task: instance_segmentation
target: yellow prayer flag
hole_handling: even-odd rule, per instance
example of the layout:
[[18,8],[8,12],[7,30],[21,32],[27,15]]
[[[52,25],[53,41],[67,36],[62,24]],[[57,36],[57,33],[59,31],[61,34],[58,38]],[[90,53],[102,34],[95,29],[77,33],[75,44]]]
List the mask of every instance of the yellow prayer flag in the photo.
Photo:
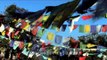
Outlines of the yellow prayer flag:
[[28,22],[27,25],[22,29],[28,31],[28,30],[30,26]]
[[90,25],[85,25],[85,33],[89,33],[90,31]]
[[32,43],[28,43],[28,47],[32,46]]
[[5,31],[4,31],[1,33],[3,37],[5,35]]
[[87,44],[87,48],[95,47],[97,45],[93,44],[89,44],[91,43]]
[[52,60],[49,56],[48,59],[48,60]]
[[44,22],[48,20],[47,19],[50,17],[48,16],[43,16],[43,19],[42,19]]
[[54,38],[54,34],[51,32],[49,32],[47,36],[48,41],[49,40],[53,40]]
[[15,19],[11,22],[16,22],[18,20]]

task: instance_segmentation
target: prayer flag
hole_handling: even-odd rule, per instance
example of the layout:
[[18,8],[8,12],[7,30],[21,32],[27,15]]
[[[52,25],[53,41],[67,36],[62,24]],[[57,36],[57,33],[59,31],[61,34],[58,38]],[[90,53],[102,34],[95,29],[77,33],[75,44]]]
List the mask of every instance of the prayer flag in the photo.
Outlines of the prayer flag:
[[54,34],[52,32],[48,32],[47,37],[48,40],[54,40]]
[[84,20],[88,20],[92,18],[94,16],[92,15],[84,15],[86,16],[82,16],[83,21]]
[[96,33],[96,25],[91,25],[91,33]]
[[89,33],[90,31],[90,25],[85,25],[85,29],[84,27],[85,33]]
[[24,48],[24,42],[20,42],[19,44],[19,48],[22,49]]
[[68,25],[62,25],[62,31],[65,31],[67,26]]
[[103,25],[102,28],[102,32],[107,32],[107,25]]
[[79,25],[79,32],[84,33],[84,25]]
[[19,41],[15,41],[13,45],[13,49],[16,50],[20,43]]
[[5,27],[2,23],[0,27],[0,32],[3,32],[5,29]]
[[57,44],[61,44],[62,40],[62,36],[58,35],[56,35],[55,38],[55,43]]
[[28,56],[29,52],[29,50],[28,52],[26,48],[23,48],[25,49],[21,52],[25,55]]
[[97,25],[96,28],[96,32],[100,32],[101,30],[102,25],[101,27],[101,25]]

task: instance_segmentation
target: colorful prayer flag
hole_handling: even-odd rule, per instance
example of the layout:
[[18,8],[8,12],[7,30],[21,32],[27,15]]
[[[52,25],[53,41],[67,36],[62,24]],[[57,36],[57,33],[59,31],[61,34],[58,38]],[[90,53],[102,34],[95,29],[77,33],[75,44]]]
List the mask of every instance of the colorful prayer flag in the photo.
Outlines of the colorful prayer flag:
[[54,40],[54,34],[52,32],[48,32],[47,37],[48,40]]
[[97,46],[94,44],[89,44],[91,43],[87,44],[87,48],[91,48]]
[[78,26],[79,25],[74,25],[73,30],[75,30]]
[[62,29],[60,30],[65,31],[67,26],[68,25],[62,25]]
[[14,46],[14,42],[15,41],[11,40],[10,45],[10,47],[13,47]]
[[57,44],[61,44],[62,40],[62,36],[58,35],[56,35],[55,38],[55,43]]
[[15,41],[13,45],[13,49],[16,50],[20,43],[19,41]]
[[94,16],[92,15],[84,15],[86,16],[82,16],[83,21],[84,20],[88,20],[92,18]]
[[26,48],[23,48],[25,49],[21,52],[25,55],[28,56],[29,52],[29,50],[28,52]]
[[84,27],[85,33],[89,33],[90,31],[90,25],[85,25],[85,29]]
[[22,49],[24,48],[24,42],[20,42],[19,44],[19,48]]
[[3,32],[5,28],[5,27],[2,23],[0,27],[0,32]]
[[31,33],[35,36],[37,34],[38,30],[38,28],[34,26],[31,31]]
[[107,32],[107,25],[103,25],[102,28],[102,32]]
[[91,25],[91,33],[96,33],[96,25]]
[[21,27],[19,28],[23,29],[27,24],[28,23],[23,20],[21,20]]
[[96,32],[100,32],[101,30],[102,25],[101,27],[101,25],[97,25],[96,28]]
[[84,25],[79,25],[79,32],[84,33]]
[[46,30],[42,28],[38,30],[40,31],[37,32],[37,36],[40,37],[42,37],[45,32],[44,30]]
[[86,56],[82,56],[84,57],[79,57],[79,60],[86,60]]
[[80,44],[80,48],[82,49],[86,48],[87,45],[82,43],[81,41]]

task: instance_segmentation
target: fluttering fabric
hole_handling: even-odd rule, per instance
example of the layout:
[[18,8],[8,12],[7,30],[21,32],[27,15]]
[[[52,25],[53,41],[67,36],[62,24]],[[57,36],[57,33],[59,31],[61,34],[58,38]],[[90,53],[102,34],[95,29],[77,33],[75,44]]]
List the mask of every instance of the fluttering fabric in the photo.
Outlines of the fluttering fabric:
[[[74,0],[76,1],[66,3],[58,6],[51,12],[50,16],[46,22],[45,21],[44,27],[47,28],[49,27],[52,22],[54,23],[52,24],[56,24],[56,25],[59,29],[63,23],[68,17],[68,16],[72,14],[78,5],[78,3],[81,1],[78,0]],[[70,8],[71,7],[73,8]]]

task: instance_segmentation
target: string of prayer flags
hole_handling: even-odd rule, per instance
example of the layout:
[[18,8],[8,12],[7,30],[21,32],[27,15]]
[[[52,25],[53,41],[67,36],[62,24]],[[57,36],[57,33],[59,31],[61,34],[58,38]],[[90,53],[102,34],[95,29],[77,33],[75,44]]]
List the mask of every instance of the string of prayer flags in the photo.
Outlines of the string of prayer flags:
[[57,44],[61,44],[62,40],[62,36],[58,35],[56,35],[55,38],[55,43]]
[[[101,29],[103,29],[101,25],[79,25],[79,32],[84,33],[96,33],[101,31]],[[105,27],[105,29],[106,29],[106,28]],[[103,32],[103,31],[102,30],[102,32]]]
[[47,37],[48,40],[54,40],[54,34],[52,32],[48,32]]
[[103,25],[102,28],[102,32],[107,32],[107,25]]
[[82,16],[83,21],[84,20],[88,20],[92,18],[94,16],[92,15],[86,15]]
[[79,28],[79,32],[84,33],[89,33],[90,31],[90,25],[80,25]]

